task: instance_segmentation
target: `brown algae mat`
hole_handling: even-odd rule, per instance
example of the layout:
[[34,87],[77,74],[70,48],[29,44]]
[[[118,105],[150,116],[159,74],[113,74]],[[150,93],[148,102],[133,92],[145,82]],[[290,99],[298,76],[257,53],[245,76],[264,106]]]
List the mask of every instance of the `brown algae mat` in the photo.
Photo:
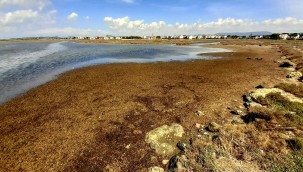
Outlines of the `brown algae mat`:
[[[131,63],[125,64],[110,64],[94,66],[78,69],[63,74],[56,79],[29,91],[25,94],[10,101],[0,106],[0,171],[101,171],[109,166],[117,171],[146,171],[149,167],[161,164],[162,160],[170,157],[159,157],[154,152],[144,141],[146,132],[165,124],[179,123],[188,131],[197,123],[206,124],[212,121],[223,123],[228,112],[226,108],[232,103],[237,103],[241,106],[242,94],[260,84],[271,87],[280,81],[280,78],[285,76],[286,71],[278,67],[274,62],[278,55],[277,46],[262,46],[256,45],[218,45],[214,47],[230,48],[238,52],[216,53],[210,55],[224,57],[216,60],[199,60],[183,62],[152,63],[142,64]],[[196,117],[195,112],[201,109],[206,115],[202,117]]]

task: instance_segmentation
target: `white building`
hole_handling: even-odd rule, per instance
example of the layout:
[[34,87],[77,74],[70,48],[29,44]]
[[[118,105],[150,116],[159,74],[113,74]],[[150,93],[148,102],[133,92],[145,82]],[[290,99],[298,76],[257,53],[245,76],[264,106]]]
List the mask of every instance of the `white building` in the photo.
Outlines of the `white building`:
[[191,35],[187,38],[192,39],[197,39],[197,36]]
[[289,38],[289,34],[287,33],[283,33],[279,35],[280,38],[284,40],[285,40]]

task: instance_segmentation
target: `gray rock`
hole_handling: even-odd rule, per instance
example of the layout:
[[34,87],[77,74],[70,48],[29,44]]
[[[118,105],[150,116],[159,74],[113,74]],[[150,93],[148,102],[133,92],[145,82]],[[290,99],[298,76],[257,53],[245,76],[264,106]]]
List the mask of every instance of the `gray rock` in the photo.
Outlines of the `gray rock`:
[[289,101],[294,102],[303,103],[303,100],[302,99],[297,97],[292,94],[285,92],[285,91],[278,88],[265,88],[261,89],[258,89],[253,91],[249,93],[249,95],[253,101],[255,101],[260,97],[261,97],[265,98],[268,94],[273,93],[280,93],[281,95],[282,96],[289,100]]
[[167,155],[171,156],[172,155],[177,151],[176,146],[178,142],[182,137],[184,133],[184,130],[182,126],[174,123],[175,124],[169,125],[171,126],[166,125],[156,128],[148,132],[146,135],[145,141],[151,146],[151,148],[155,150],[157,154],[162,155]]
[[200,116],[204,116],[204,112],[200,111],[196,111],[195,114],[200,117]]
[[177,146],[177,148],[182,152],[180,153],[184,153],[184,152],[186,148],[186,144],[182,142],[178,142],[176,146]]
[[190,162],[188,158],[184,155],[176,155],[172,157],[169,162],[168,167],[168,172],[171,172],[192,171],[188,169]]
[[156,166],[148,168],[148,172],[164,172],[164,169],[160,167]]

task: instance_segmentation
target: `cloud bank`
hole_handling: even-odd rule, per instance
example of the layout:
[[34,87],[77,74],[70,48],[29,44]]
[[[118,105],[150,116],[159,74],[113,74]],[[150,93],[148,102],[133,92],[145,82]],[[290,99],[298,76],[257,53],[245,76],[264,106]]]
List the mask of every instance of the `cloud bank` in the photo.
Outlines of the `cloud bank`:
[[156,34],[160,35],[177,34],[205,34],[207,33],[212,34],[220,32],[233,32],[244,31],[248,32],[257,31],[285,32],[302,32],[303,24],[303,20],[291,17],[272,19],[261,21],[255,21],[247,19],[224,18],[220,18],[215,21],[202,23],[203,22],[195,23],[189,23],[191,24],[182,23],[168,24],[164,21],[158,21],[147,23],[142,20],[131,20],[128,16],[120,18],[105,17],[104,20],[112,33],[124,34],[129,35],[133,34],[142,35],[146,35]]

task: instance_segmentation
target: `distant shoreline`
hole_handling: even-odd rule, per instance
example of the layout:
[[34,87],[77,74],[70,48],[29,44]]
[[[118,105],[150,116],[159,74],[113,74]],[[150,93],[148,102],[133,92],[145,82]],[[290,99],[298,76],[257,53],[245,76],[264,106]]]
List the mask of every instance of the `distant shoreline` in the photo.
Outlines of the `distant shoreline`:
[[185,45],[189,45],[195,43],[200,43],[215,42],[219,42],[222,40],[216,39],[196,39],[192,40],[184,39],[158,40],[141,40],[137,39],[129,40],[83,40],[63,39],[38,39],[40,40],[34,39],[30,39],[26,40],[0,40],[0,44],[2,42],[73,42],[80,43],[99,44],[168,44]]

